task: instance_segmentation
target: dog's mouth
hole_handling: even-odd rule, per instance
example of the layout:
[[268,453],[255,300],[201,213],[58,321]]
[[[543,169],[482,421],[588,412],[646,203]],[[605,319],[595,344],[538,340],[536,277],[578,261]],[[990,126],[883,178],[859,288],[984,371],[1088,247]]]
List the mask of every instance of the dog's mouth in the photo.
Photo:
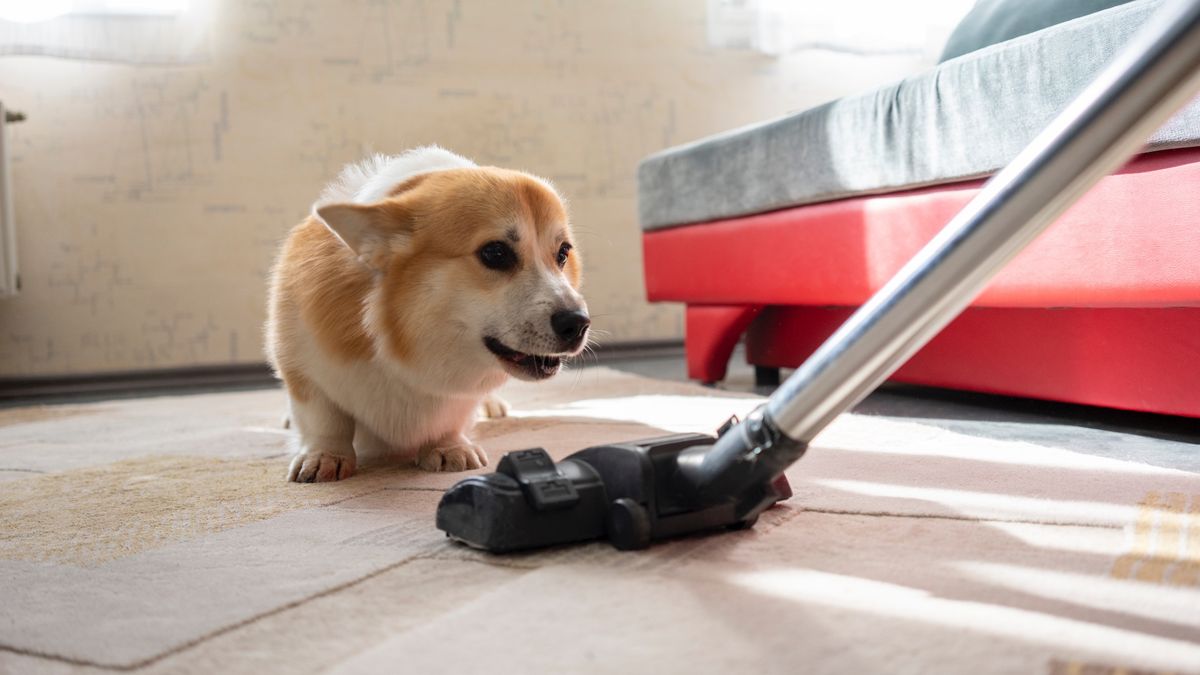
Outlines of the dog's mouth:
[[537,380],[549,378],[558,372],[561,365],[561,358],[557,356],[527,354],[510,348],[491,336],[484,338],[484,343],[488,350],[492,352],[509,372],[520,378]]

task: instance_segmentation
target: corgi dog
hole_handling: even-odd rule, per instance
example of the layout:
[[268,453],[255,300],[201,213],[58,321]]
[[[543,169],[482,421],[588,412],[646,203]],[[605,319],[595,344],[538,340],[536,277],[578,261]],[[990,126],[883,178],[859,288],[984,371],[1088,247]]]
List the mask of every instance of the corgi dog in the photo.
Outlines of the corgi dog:
[[556,375],[563,360],[584,350],[591,322],[580,290],[581,265],[563,200],[547,181],[519,171],[484,166],[432,145],[394,156],[376,156],[346,167],[315,203],[310,216],[290,231],[271,273],[266,341],[268,358],[286,390],[297,446],[286,477],[293,482],[339,481],[355,473],[358,452],[395,454],[428,471],[463,471],[488,465],[487,455],[467,436],[479,412],[491,417],[506,415],[507,405],[492,393],[509,378],[540,380]]

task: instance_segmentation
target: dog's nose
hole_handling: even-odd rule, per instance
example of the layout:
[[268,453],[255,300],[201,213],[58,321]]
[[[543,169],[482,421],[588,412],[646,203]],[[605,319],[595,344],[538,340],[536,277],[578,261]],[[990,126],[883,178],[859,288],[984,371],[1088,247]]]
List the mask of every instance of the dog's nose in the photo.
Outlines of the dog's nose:
[[581,338],[590,325],[590,318],[585,312],[577,310],[561,310],[551,315],[551,324],[556,335],[564,342],[572,342]]

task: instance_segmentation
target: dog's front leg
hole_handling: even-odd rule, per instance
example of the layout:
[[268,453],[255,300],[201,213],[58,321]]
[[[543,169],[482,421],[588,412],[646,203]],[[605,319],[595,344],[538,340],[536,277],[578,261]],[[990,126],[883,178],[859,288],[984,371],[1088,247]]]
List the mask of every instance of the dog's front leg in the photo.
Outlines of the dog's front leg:
[[418,451],[417,464],[422,469],[435,472],[442,471],[453,472],[480,468],[488,464],[487,456],[483,449],[461,433],[454,433]]
[[480,403],[478,412],[480,417],[487,419],[495,419],[507,417],[510,410],[509,404],[502,398],[494,392],[489,392]]
[[340,480],[353,475],[356,467],[356,457],[353,442],[355,424],[352,418],[336,406],[319,391],[309,390],[303,402],[294,396],[290,397],[290,409],[292,422],[299,434],[299,448],[289,467],[288,480],[298,482],[322,482]]

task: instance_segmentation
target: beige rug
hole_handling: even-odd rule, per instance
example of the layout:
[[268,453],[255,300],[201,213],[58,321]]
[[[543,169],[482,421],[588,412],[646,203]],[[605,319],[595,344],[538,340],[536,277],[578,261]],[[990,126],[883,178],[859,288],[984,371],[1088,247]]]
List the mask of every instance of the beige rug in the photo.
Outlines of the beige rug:
[[[1077,452],[1081,439],[1113,448],[1146,440],[1070,427],[1038,440],[1002,420],[980,435],[920,417],[844,415],[791,471],[794,499],[767,512],[753,531],[669,542],[640,553],[620,553],[601,543],[496,558],[451,544],[432,525],[440,491],[462,477],[367,465],[357,477],[337,484],[287,485],[281,392],[261,391],[0,411],[0,673],[135,672],[139,673],[626,672],[1200,673],[1200,474]],[[506,451],[540,444],[557,457],[587,445],[681,431],[708,431],[727,416],[751,410],[760,399],[590,367],[541,385],[514,384],[507,391],[514,417],[480,424],[477,435],[494,460]]]

